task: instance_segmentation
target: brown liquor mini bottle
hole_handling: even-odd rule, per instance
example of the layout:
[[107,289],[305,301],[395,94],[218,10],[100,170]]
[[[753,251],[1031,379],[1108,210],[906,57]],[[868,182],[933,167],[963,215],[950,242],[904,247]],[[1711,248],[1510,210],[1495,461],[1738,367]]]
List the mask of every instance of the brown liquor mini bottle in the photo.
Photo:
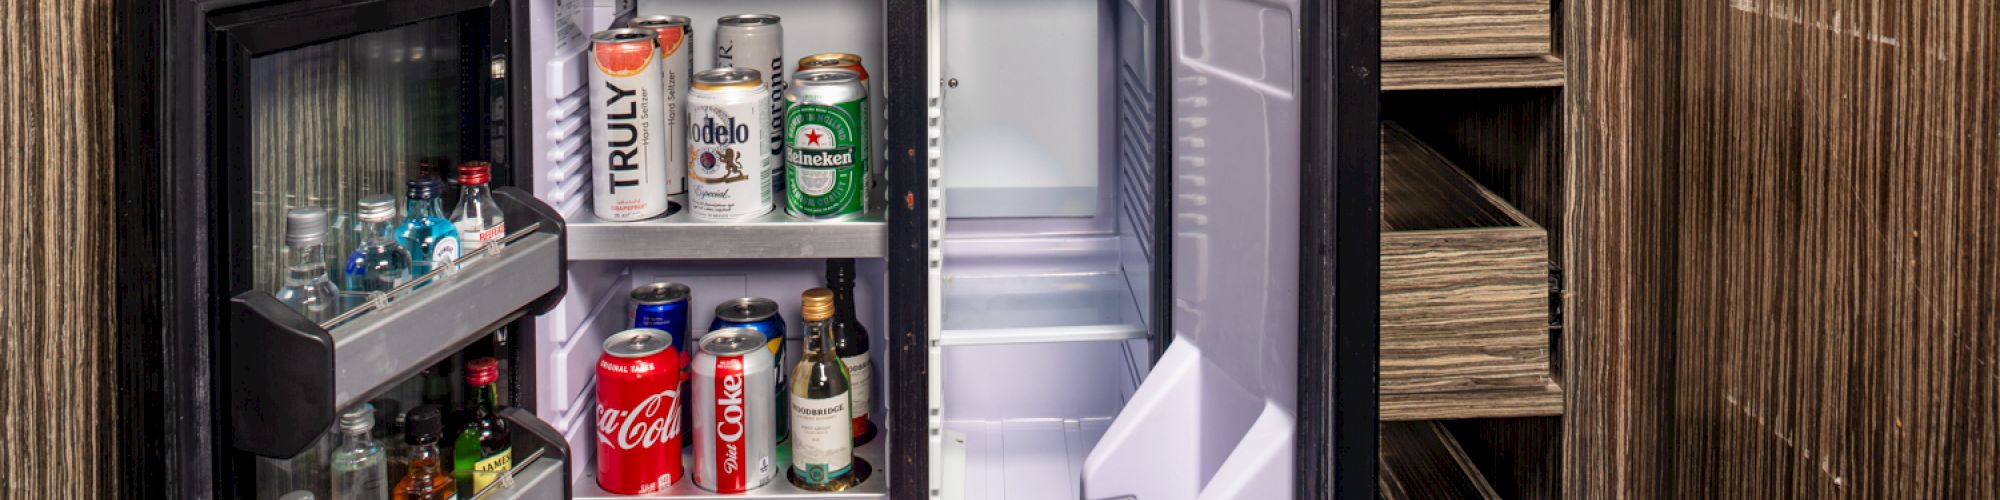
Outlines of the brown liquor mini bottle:
[[392,495],[395,500],[444,500],[454,498],[456,491],[456,482],[449,472],[443,468],[441,455],[436,446],[442,434],[441,414],[437,406],[423,405],[412,409],[406,416],[406,438],[411,450],[408,458],[408,471],[398,482],[393,490]]

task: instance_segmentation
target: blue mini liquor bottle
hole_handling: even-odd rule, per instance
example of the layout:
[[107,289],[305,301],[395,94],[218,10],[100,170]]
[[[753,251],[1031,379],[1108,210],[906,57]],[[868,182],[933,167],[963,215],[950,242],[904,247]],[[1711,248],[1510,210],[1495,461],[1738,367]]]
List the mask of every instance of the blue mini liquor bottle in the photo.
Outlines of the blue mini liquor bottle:
[[436,267],[445,267],[458,258],[460,251],[460,238],[457,228],[444,214],[441,205],[442,181],[428,174],[420,174],[407,182],[406,218],[396,234],[396,241],[407,249],[416,263],[412,276],[421,276],[430,272]]
[[360,200],[358,217],[362,223],[360,233],[362,240],[349,256],[345,269],[346,290],[356,292],[389,292],[411,278],[412,259],[410,252],[397,242],[395,234],[397,210],[392,196],[385,194],[368,195]]
[[285,282],[275,294],[276,298],[315,323],[322,323],[335,317],[340,313],[339,291],[329,277],[323,248],[328,228],[327,212],[319,208],[294,208],[286,213],[286,243],[288,247],[288,274]]

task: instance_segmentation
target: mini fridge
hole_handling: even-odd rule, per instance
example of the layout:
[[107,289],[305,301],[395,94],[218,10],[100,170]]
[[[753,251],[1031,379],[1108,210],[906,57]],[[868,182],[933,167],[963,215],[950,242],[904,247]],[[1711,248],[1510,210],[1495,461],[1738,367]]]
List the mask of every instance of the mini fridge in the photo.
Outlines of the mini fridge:
[[[1319,498],[1371,491],[1373,479],[1373,281],[1335,272],[1372,261],[1374,154],[1373,3],[1213,0],[213,0],[121,5],[120,160],[147,168],[120,168],[120,221],[139,225],[121,246],[121,272],[149,283],[119,290],[120,326],[137,337],[119,353],[166,377],[134,387],[136,430],[154,448],[132,454],[145,481],[176,497],[276,498],[304,490],[323,498],[325,455],[342,410],[370,401],[383,435],[396,433],[398,412],[420,403],[464,404],[463,365],[474,357],[500,360],[499,413],[513,428],[509,478],[466,498],[613,498],[595,482],[595,365],[606,337],[629,326],[628,295],[636,285],[668,280],[690,286],[691,326],[707,326],[719,301],[744,295],[776,299],[798,358],[800,291],[821,285],[827,259],[856,259],[858,317],[872,335],[874,439],[854,452],[873,472],[844,493],[802,492],[780,477],[742,496],[758,498],[876,498],[957,500]],[[782,212],[735,224],[692,221],[685,213],[637,222],[602,222],[590,210],[589,35],[647,13],[691,17],[694,69],[711,68],[717,17],[741,12],[781,16],[785,63],[816,52],[860,54],[878,123],[869,213],[841,222],[796,221]],[[490,161],[495,196],[507,220],[505,243],[398,296],[349,294],[347,315],[316,324],[272,296],[285,275],[284,212],[303,205],[332,208],[331,253],[354,245],[354,203],[368,193],[402,194],[404,175],[423,167],[451,180],[458,162]],[[718,498],[685,479],[651,498]],[[1335,36],[1351,27],[1366,43]]]

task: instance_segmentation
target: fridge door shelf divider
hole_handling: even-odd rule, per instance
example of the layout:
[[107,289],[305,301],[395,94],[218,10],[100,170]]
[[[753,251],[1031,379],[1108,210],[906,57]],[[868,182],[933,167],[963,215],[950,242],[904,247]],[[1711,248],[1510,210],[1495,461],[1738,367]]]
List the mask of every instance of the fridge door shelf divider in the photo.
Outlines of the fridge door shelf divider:
[[514,468],[510,473],[513,477],[513,486],[506,489],[492,484],[474,496],[474,500],[499,499],[530,499],[571,498],[568,464],[572,463],[567,442],[558,431],[529,412],[517,407],[508,407],[500,410],[500,416],[507,420],[513,431]]
[[849,220],[817,221],[796,219],[786,213],[780,201],[770,213],[741,222],[698,222],[685,210],[665,217],[635,222],[612,222],[599,220],[588,210],[579,210],[570,218],[571,260],[663,260],[667,259],[880,258],[886,256],[887,225],[882,211],[873,211]]
[[225,344],[230,372],[226,383],[232,442],[239,449],[262,456],[278,458],[294,456],[331,425],[339,412],[465,347],[488,332],[522,316],[541,314],[554,306],[566,292],[565,224],[551,209],[518,188],[498,188],[494,192],[508,219],[522,228],[498,254],[466,261],[458,271],[375,310],[326,326],[316,324],[278,301],[270,292],[256,289],[231,298]]

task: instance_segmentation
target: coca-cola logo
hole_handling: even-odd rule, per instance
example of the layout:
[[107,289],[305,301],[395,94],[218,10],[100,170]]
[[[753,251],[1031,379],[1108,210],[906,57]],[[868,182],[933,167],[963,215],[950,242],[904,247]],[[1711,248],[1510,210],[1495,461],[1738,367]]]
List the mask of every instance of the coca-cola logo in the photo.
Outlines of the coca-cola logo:
[[669,389],[648,397],[633,408],[628,410],[600,406],[598,413],[599,441],[626,450],[637,448],[648,448],[665,443],[671,437],[679,434],[679,406],[677,390]]
[[717,394],[715,410],[717,417],[716,428],[718,461],[720,468],[722,484],[734,488],[747,481],[743,476],[744,460],[742,449],[742,440],[745,429],[745,408],[743,396],[744,380],[741,357],[718,359],[716,367],[717,374],[716,383]]

